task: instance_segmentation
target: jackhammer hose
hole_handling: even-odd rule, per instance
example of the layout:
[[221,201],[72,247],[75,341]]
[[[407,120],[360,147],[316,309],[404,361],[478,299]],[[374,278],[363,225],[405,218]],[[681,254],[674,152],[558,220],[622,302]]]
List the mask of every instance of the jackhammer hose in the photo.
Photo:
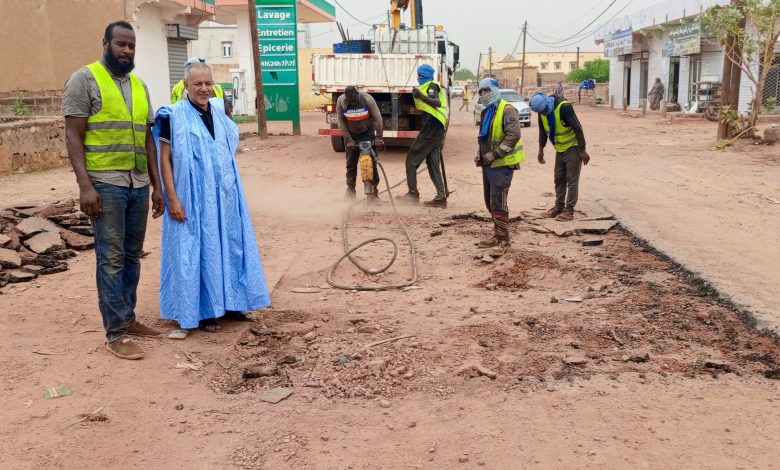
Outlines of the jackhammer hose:
[[[332,287],[345,290],[370,291],[379,291],[397,289],[414,285],[418,281],[416,248],[412,239],[400,218],[391,191],[405,182],[403,180],[391,187],[385,171],[381,163],[377,161],[377,165],[381,172],[387,188],[381,194],[387,193],[393,210],[395,220],[409,243],[412,275],[410,280],[404,283],[385,285],[377,285],[369,286],[357,285],[351,286],[337,283],[333,279],[333,275],[340,264],[347,258],[359,269],[363,272],[370,275],[376,275],[387,271],[396,261],[399,249],[396,241],[388,237],[377,237],[366,240],[351,248],[349,246],[347,231],[347,224],[353,208],[364,201],[357,201],[351,204],[345,212],[342,222],[342,233],[345,253],[329,268],[327,275],[327,281]],[[381,268],[377,269],[367,268],[351,255],[364,246],[377,242],[389,242],[393,247],[393,254],[389,262]],[[422,169],[417,172],[420,173]]]

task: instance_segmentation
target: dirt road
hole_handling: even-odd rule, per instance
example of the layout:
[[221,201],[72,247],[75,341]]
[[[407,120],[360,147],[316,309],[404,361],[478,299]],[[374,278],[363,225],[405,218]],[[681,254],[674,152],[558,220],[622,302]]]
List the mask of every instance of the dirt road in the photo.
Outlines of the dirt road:
[[[489,264],[479,260],[473,242],[488,233],[488,224],[449,216],[482,210],[479,176],[472,162],[475,129],[466,113],[456,117],[447,144],[449,180],[455,191],[447,211],[405,207],[401,213],[419,249],[420,290],[369,293],[323,289],[311,294],[292,293],[293,288],[323,286],[326,268],[340,255],[344,156],[333,153],[327,140],[314,136],[322,116],[306,115],[304,138],[275,137],[266,142],[246,139],[239,161],[275,304],[253,325],[230,323],[221,335],[194,334],[185,341],[143,340],[148,358],[137,362],[118,361],[104,351],[93,277],[94,257],[88,252],[71,261],[70,271],[0,290],[0,373],[6,406],[0,426],[0,467],[17,468],[455,468],[773,468],[780,435],[780,395],[777,382],[762,375],[779,367],[780,347],[747,327],[728,306],[707,295],[679,269],[616,229],[605,236],[603,246],[582,248],[580,238],[537,233],[528,222],[513,225],[514,252]],[[594,161],[584,174],[581,210],[588,215],[602,215],[604,206],[653,245],[714,282],[736,300],[770,317],[780,311],[771,280],[777,278],[777,207],[763,197],[780,198],[769,182],[778,180],[776,154],[714,153],[692,139],[709,136],[710,126],[697,122],[669,125],[656,118],[620,118],[611,111],[580,110]],[[536,165],[536,128],[524,132],[529,156],[510,193],[510,209],[534,214],[551,205],[551,166]],[[5,205],[75,196],[71,173],[60,171],[0,178],[0,198]],[[137,313],[143,321],[167,330],[174,325],[157,320],[160,226],[151,222]],[[387,232],[401,240],[387,206],[371,213],[359,208],[350,224],[352,243]],[[403,242],[398,264],[378,279],[370,279],[347,266],[337,272],[340,281],[362,283],[403,281],[411,267]],[[386,152],[381,158],[393,182],[402,179],[403,152]],[[275,406],[258,400],[262,391],[279,386],[293,387],[293,395]],[[61,384],[72,386],[73,396],[43,400],[42,389]],[[390,249],[374,245],[359,256],[378,266]],[[80,415],[102,407],[108,421],[76,423]],[[202,370],[175,369],[176,363],[202,363]],[[430,184],[422,174],[423,197],[432,197]],[[271,371],[258,378],[243,378],[260,369]],[[409,337],[370,347],[372,342]]]

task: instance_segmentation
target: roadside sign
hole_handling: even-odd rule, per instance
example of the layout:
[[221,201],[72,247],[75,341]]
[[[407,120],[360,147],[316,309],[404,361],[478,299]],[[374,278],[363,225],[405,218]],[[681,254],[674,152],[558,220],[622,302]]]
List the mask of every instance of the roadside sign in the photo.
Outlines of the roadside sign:
[[264,91],[266,116],[268,121],[293,121],[293,129],[299,129],[300,123],[299,100],[298,55],[296,0],[255,0],[259,48]]

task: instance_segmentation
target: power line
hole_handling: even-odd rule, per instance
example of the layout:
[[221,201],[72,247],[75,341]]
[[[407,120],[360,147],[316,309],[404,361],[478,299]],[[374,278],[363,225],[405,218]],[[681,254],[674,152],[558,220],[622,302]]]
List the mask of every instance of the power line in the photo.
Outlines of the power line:
[[349,16],[359,23],[368,26],[373,27],[373,24],[369,24],[358,18],[352,14],[345,8],[341,4],[338,0],[334,0],[335,3]]
[[[594,5],[584,12],[580,14],[573,20],[567,24],[550,32],[555,33],[563,31],[571,26],[576,23],[584,19],[588,15],[607,1],[605,0],[602,2],[596,2]],[[537,30],[537,34],[548,38],[554,41],[558,39],[557,38],[543,33]]]
[[[600,26],[596,28],[591,30],[584,34],[579,36],[581,38],[570,43],[561,45],[555,45],[539,41],[538,39],[529,33],[532,39],[541,45],[552,47],[558,49],[566,48],[574,45],[578,43],[588,35],[593,34],[600,28]],[[614,19],[631,4],[635,0],[630,0],[609,19],[604,22],[605,25],[610,22]]]
[[[347,29],[360,24],[366,24],[365,22],[385,17],[387,13],[383,13],[381,14],[371,18],[366,19],[358,23],[353,23],[344,27],[347,28]],[[334,33],[336,32],[335,30],[331,29],[331,30],[321,33],[312,36],[312,38],[315,38]],[[332,24],[331,27],[332,29]]]
[[562,39],[552,43],[548,43],[535,39],[538,43],[549,46],[554,46],[561,43],[569,41],[574,38],[579,36],[580,34],[597,21],[618,1],[616,0],[612,0],[612,2],[595,18],[589,23],[577,32],[568,38]]

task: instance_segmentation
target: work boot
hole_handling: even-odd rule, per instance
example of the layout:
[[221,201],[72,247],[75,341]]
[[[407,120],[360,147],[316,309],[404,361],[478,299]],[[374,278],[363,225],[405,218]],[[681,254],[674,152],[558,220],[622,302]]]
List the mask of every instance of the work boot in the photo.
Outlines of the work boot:
[[496,246],[500,244],[500,241],[495,235],[488,239],[479,240],[478,244],[478,248],[491,248]]
[[498,244],[491,248],[487,253],[494,258],[499,257],[505,254],[511,246],[511,242],[507,239],[501,239],[503,240],[498,240]]
[[554,207],[542,213],[541,217],[544,218],[555,218],[563,212],[563,209],[556,207]]
[[572,221],[574,218],[574,209],[572,208],[570,209],[564,209],[556,218],[557,221],[561,221],[563,222],[568,221]]
[[144,353],[142,349],[126,336],[123,336],[118,339],[110,343],[106,343],[106,347],[111,353],[120,358],[130,360],[137,360],[144,357]]
[[447,198],[437,197],[429,201],[426,201],[422,204],[427,207],[443,208],[447,208]]
[[127,333],[129,335],[143,337],[156,337],[162,333],[150,327],[144,325],[137,321],[133,321],[129,326],[128,324]]
[[395,197],[396,202],[407,205],[415,205],[419,204],[419,194],[409,192],[396,198]]

